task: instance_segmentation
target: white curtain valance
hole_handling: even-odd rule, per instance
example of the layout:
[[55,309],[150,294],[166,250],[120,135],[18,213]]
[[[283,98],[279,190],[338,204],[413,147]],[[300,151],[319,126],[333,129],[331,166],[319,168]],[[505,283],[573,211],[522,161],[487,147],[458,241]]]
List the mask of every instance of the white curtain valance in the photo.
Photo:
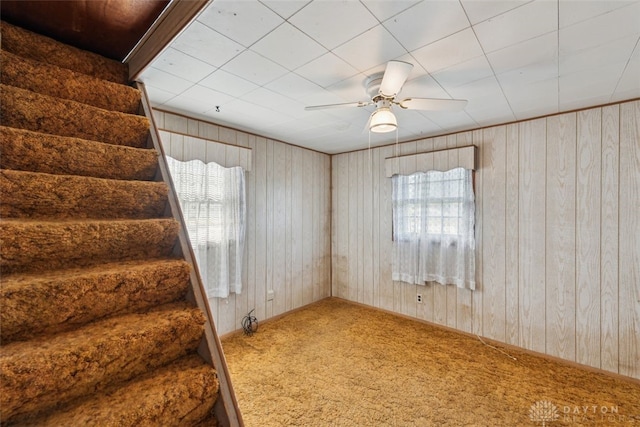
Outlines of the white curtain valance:
[[426,172],[431,170],[446,171],[460,167],[465,169],[472,170],[476,169],[476,146],[467,146],[465,147],[455,148],[422,153],[385,158],[385,173],[386,177],[391,177],[394,175],[410,175],[416,172]]

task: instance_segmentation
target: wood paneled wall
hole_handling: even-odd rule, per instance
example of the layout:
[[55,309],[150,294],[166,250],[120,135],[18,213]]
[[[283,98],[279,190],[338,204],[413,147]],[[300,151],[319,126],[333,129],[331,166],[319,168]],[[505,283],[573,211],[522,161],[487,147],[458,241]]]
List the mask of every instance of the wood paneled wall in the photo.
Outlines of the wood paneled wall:
[[[170,140],[161,142],[170,145],[170,153],[176,157],[182,149],[182,158],[210,161],[222,155],[219,149],[203,149],[202,144],[189,144],[190,138],[181,135],[189,135],[222,143],[250,148],[252,155],[252,170],[246,174],[247,208],[247,224],[243,276],[243,291],[240,295],[233,294],[227,299],[211,298],[209,301],[219,335],[240,329],[242,319],[251,309],[255,309],[254,315],[261,321],[330,296],[330,176],[331,156],[167,112],[155,110],[154,117],[158,128],[172,133]],[[273,300],[268,299],[268,290],[274,290]],[[238,150],[226,150],[236,154]]]
[[[391,146],[332,156],[332,295],[476,334],[527,349],[628,376],[640,379],[640,101],[625,103]],[[478,168],[475,174],[477,259],[477,291],[437,284],[413,285],[391,281],[391,180],[385,177],[384,159],[393,156],[470,145],[478,146]],[[416,294],[423,294],[423,303],[416,303]]]

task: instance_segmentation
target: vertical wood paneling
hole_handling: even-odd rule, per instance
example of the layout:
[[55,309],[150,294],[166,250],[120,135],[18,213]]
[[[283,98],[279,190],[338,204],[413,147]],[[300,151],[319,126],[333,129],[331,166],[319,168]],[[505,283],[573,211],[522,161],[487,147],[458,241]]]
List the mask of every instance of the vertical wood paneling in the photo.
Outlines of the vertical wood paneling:
[[483,136],[484,144],[481,152],[483,169],[483,201],[482,205],[483,217],[482,229],[484,245],[483,249],[492,256],[483,257],[482,263],[484,292],[483,309],[483,332],[487,337],[505,342],[506,309],[505,304],[506,288],[505,277],[505,251],[506,239],[505,234],[506,228],[505,219],[506,187],[502,184],[506,183],[506,126],[483,129]]
[[350,193],[349,197],[355,199],[355,206],[357,214],[356,227],[356,245],[357,255],[354,260],[357,274],[356,278],[357,282],[357,301],[361,303],[364,301],[364,243],[363,239],[364,233],[364,226],[363,222],[364,214],[364,199],[363,195],[364,177],[364,158],[365,152],[362,151],[354,153],[356,157],[356,163],[357,171],[355,193]]
[[638,213],[640,209],[640,101],[635,101],[620,105],[620,159],[619,240],[620,244],[619,257],[619,303],[620,307],[619,344],[619,370],[621,374],[640,378],[640,219]]
[[519,212],[518,203],[519,197],[518,193],[519,183],[519,137],[517,124],[506,125],[506,137],[505,196],[505,290],[505,324],[506,342],[513,345],[519,345],[519,266],[518,262],[519,256],[518,250],[519,244]]
[[349,299],[349,281],[350,277],[349,270],[349,227],[350,223],[349,212],[349,178],[348,155],[334,157],[335,167],[337,171],[338,181],[337,185],[333,190],[338,193],[338,201],[336,221],[333,225],[336,229],[338,242],[337,247],[338,252],[336,258],[333,273],[337,278],[338,296],[342,298]]
[[373,164],[372,160],[373,154],[372,150],[363,151],[363,169],[362,174],[364,178],[362,190],[363,194],[362,218],[363,226],[363,246],[362,250],[363,272],[363,284],[364,290],[363,303],[372,306],[374,299],[373,262],[374,255],[373,252],[373,199],[372,195],[373,187],[372,183],[373,179]]
[[255,177],[256,219],[256,272],[255,293],[256,307],[255,316],[259,319],[266,319],[267,268],[269,250],[267,244],[267,140],[261,137],[257,137],[255,154],[254,158],[255,162]]
[[[379,174],[380,194],[380,209],[381,215],[379,221],[380,236],[379,239],[380,263],[379,267],[380,277],[380,308],[387,310],[393,310],[394,298],[394,285],[392,279],[392,250],[393,246],[392,235],[392,202],[391,198],[392,186],[391,179],[385,177],[384,173]],[[391,156],[393,152],[393,147],[388,146],[380,148],[379,153],[380,167],[381,173],[384,169],[384,159]]]
[[381,172],[381,162],[384,166],[384,160],[380,161],[380,149],[373,149],[371,154],[372,158],[372,171],[371,176],[372,188],[372,228],[371,233],[372,239],[371,243],[372,257],[372,264],[373,298],[372,305],[378,307],[380,303],[380,249],[380,218],[381,214],[380,207],[380,181],[379,176]]
[[313,191],[312,187],[313,183],[313,153],[306,150],[303,154],[303,187],[304,191],[303,196],[303,214],[302,218],[303,228],[303,281],[305,285],[302,292],[302,304],[305,305],[311,303],[313,299],[313,249],[314,245],[313,238]]
[[[168,130],[160,131],[161,140],[167,154],[182,160],[199,159],[206,162],[214,161],[225,166],[252,164],[252,170],[246,174],[247,219],[242,294],[232,294],[228,299],[210,298],[210,304],[218,333],[224,334],[239,328],[242,317],[255,308],[254,315],[260,320],[300,306],[311,301],[331,294],[329,278],[331,266],[327,258],[331,251],[329,234],[331,221],[330,156],[318,153],[204,122],[164,112],[155,112],[163,125],[168,124]],[[267,302],[267,289],[274,289],[274,302]],[[307,256],[308,267],[305,271],[304,256]],[[305,206],[307,202],[314,206],[310,209]],[[204,138],[222,142],[208,142]],[[252,150],[241,150],[241,146]]]
[[576,153],[576,114],[567,114],[547,118],[546,203],[546,305],[546,353],[570,360],[575,359],[575,251],[575,233]]
[[601,312],[601,368],[611,371],[618,372],[618,261],[619,257],[618,238],[619,229],[618,224],[619,208],[618,210],[620,153],[620,129],[619,105],[614,105],[602,108],[602,154],[601,158],[602,166],[601,205],[601,260],[600,265],[601,281],[600,294]]
[[520,311],[519,309],[520,346],[533,351],[545,352],[545,171],[546,155],[545,150],[546,118],[521,123],[519,140],[519,285]]
[[[478,155],[476,173],[475,171],[476,209],[475,231],[476,245],[476,288],[472,295],[472,333],[479,335],[483,335],[483,303],[484,287],[482,271],[483,249],[483,214],[482,210],[483,202],[483,176],[484,166],[482,160],[482,155]],[[477,146],[480,154],[484,148],[483,141],[482,130],[477,130],[472,132],[472,138],[473,144]]]
[[303,154],[300,150],[294,149],[295,154],[292,159],[292,178],[293,182],[292,189],[292,237],[292,267],[293,271],[292,278],[293,282],[292,299],[292,305],[294,309],[303,305],[303,289],[305,285],[309,285],[304,281],[304,270],[303,253],[304,241],[303,214],[304,194],[306,191],[302,177],[305,172],[304,167]]
[[285,193],[286,187],[286,162],[285,145],[274,142],[273,147],[273,235],[271,250],[273,255],[272,262],[273,266],[272,287],[274,294],[272,315],[277,315],[285,312],[286,300],[286,245],[285,241],[286,235]]
[[292,210],[292,150],[292,146],[285,146],[285,233],[285,238],[284,242],[285,246],[285,304],[284,311],[290,311],[293,307],[293,273],[292,264],[293,254],[292,249],[293,243]]
[[332,166],[330,174],[331,180],[331,253],[331,268],[332,272],[331,277],[331,295],[335,296],[339,296],[338,280],[338,276],[337,272],[338,266],[339,249],[338,244],[338,228],[341,221],[338,220],[338,213],[340,209],[339,204],[339,199],[338,195],[339,191],[338,166],[338,161],[339,157],[333,157],[331,160]]
[[601,109],[595,109],[578,112],[577,156],[576,233],[576,361],[592,366],[600,367],[600,230],[601,140]]
[[[391,280],[391,259],[393,244],[391,237],[391,180],[384,177],[384,159],[395,154],[396,148],[407,150],[408,144],[373,149],[376,175],[372,187],[374,260],[374,282],[377,273],[377,295],[373,299],[373,306],[413,316],[409,304],[409,295],[414,302],[414,292],[422,293],[424,302],[416,305],[416,317],[486,336],[537,351],[639,378],[640,282],[640,234],[638,216],[640,192],[640,102],[628,103],[458,134],[455,141],[456,147],[472,143],[478,147],[478,169],[475,173],[476,211],[477,290],[456,289],[456,301],[448,297],[448,287],[430,284],[412,288]],[[366,171],[351,162],[364,152],[332,156],[335,200],[332,230],[336,239],[333,269],[339,296],[358,301],[358,279],[348,268],[358,268],[359,238],[367,245],[369,236],[357,234],[357,223],[364,213],[350,199],[352,195],[368,191]],[[418,140],[415,151],[424,152],[453,145],[448,137]],[[364,187],[356,183],[364,172]],[[579,359],[580,350],[585,354],[586,360]],[[601,115],[603,119],[596,124],[593,120]],[[453,319],[452,303],[455,307],[455,325]]]
[[[472,290],[465,288],[457,288],[456,314],[457,320],[456,328],[465,332],[472,332]],[[460,147],[467,146],[472,144],[472,132],[464,132],[456,135],[457,141],[457,146]],[[474,189],[476,193],[478,192]]]

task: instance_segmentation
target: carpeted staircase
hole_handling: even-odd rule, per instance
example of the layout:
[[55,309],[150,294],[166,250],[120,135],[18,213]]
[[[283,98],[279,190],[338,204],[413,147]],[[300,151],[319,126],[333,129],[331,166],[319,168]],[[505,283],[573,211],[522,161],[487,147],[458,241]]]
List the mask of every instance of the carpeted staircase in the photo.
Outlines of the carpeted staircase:
[[157,181],[158,153],[147,147],[150,121],[139,114],[141,93],[127,84],[127,69],[124,65],[1,22],[0,165],[0,337],[0,421],[5,425],[96,426],[166,426],[215,425],[213,410],[219,387],[216,371],[196,352],[203,339],[205,316],[188,299],[191,269],[176,249],[180,224],[169,215],[167,184]]

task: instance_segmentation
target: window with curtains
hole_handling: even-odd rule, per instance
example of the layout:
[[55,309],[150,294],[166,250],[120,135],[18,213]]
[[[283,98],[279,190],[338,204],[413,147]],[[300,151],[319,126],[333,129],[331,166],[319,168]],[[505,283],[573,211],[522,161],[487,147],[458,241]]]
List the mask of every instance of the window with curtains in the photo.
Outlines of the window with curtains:
[[189,237],[199,271],[209,297],[227,298],[230,292],[240,293],[242,289],[242,272],[246,215],[244,170],[240,167],[226,168],[215,163],[204,163],[199,160],[183,162],[167,156],[168,165],[178,197]]
[[454,284],[460,287],[475,288],[475,239],[474,235],[475,207],[471,170],[457,168],[444,172],[437,171],[419,172],[409,175],[396,175],[392,176],[393,186],[393,224],[394,238],[393,279],[410,283],[421,284],[431,281],[443,284]]

